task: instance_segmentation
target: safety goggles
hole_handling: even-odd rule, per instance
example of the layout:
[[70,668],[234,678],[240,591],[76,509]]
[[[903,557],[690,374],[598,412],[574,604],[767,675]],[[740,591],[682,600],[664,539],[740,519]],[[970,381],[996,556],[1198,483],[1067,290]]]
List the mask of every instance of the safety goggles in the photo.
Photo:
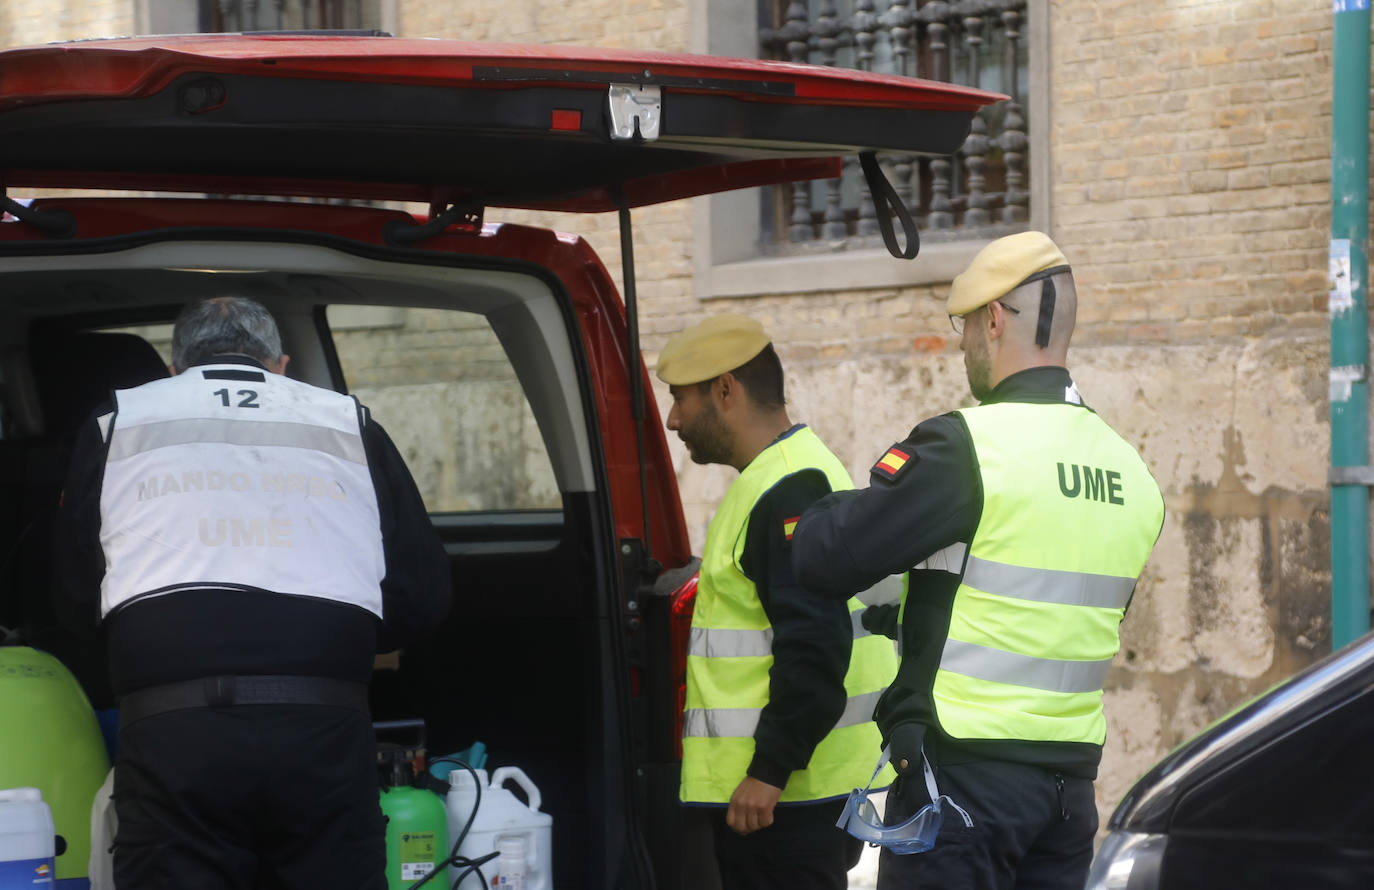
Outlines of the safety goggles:
[[885,747],[868,787],[853,790],[849,796],[837,826],[852,836],[868,843],[889,848],[894,854],[905,855],[928,851],[935,845],[946,805],[959,813],[968,828],[973,828],[973,821],[967,812],[946,795],[939,795],[933,772],[923,750],[922,758],[925,781],[932,802],[907,819],[896,825],[884,825],[881,816],[868,797],[872,783],[890,759],[890,749]]

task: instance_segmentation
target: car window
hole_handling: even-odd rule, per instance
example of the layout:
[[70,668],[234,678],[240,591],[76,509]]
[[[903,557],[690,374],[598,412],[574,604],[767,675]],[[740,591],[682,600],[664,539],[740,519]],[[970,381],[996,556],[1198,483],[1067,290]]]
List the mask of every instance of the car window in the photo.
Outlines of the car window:
[[484,316],[452,310],[378,306],[332,305],[325,312],[348,391],[358,397],[390,435],[405,460],[431,513],[452,512],[559,509],[563,504],[550,459],[528,401],[502,345]]

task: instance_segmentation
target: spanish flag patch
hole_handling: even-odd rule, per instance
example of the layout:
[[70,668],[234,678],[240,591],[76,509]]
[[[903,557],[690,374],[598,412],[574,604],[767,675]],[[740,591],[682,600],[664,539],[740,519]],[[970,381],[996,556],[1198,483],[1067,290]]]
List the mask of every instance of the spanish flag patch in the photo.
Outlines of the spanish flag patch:
[[800,518],[800,515],[784,519],[783,524],[785,539],[789,541],[792,540],[796,526]]
[[887,451],[873,466],[872,472],[886,478],[893,479],[905,468],[910,460],[910,454],[895,446]]

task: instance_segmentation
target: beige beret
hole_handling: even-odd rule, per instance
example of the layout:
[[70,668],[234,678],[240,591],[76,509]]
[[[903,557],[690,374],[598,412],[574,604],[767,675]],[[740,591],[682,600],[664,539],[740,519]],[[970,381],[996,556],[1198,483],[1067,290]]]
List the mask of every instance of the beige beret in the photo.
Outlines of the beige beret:
[[1056,266],[1067,266],[1067,261],[1062,252],[1048,236],[1038,231],[1029,231],[1000,238],[991,242],[980,251],[965,270],[952,281],[947,303],[947,313],[952,316],[965,315],[1004,296],[1034,274]]
[[771,342],[759,322],[743,315],[727,314],[707,318],[672,337],[661,352],[657,366],[657,377],[670,385],[683,385],[705,381],[740,367],[758,355]]

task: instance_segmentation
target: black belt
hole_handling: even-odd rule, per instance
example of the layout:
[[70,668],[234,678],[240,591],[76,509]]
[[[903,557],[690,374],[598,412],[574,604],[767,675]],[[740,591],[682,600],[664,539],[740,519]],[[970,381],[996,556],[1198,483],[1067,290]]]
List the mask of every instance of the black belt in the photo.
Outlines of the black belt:
[[367,684],[330,678],[301,676],[230,676],[209,677],[144,688],[124,695],[119,699],[120,725],[126,726],[146,717],[177,710],[270,704],[323,705],[351,708],[365,713],[369,711]]

